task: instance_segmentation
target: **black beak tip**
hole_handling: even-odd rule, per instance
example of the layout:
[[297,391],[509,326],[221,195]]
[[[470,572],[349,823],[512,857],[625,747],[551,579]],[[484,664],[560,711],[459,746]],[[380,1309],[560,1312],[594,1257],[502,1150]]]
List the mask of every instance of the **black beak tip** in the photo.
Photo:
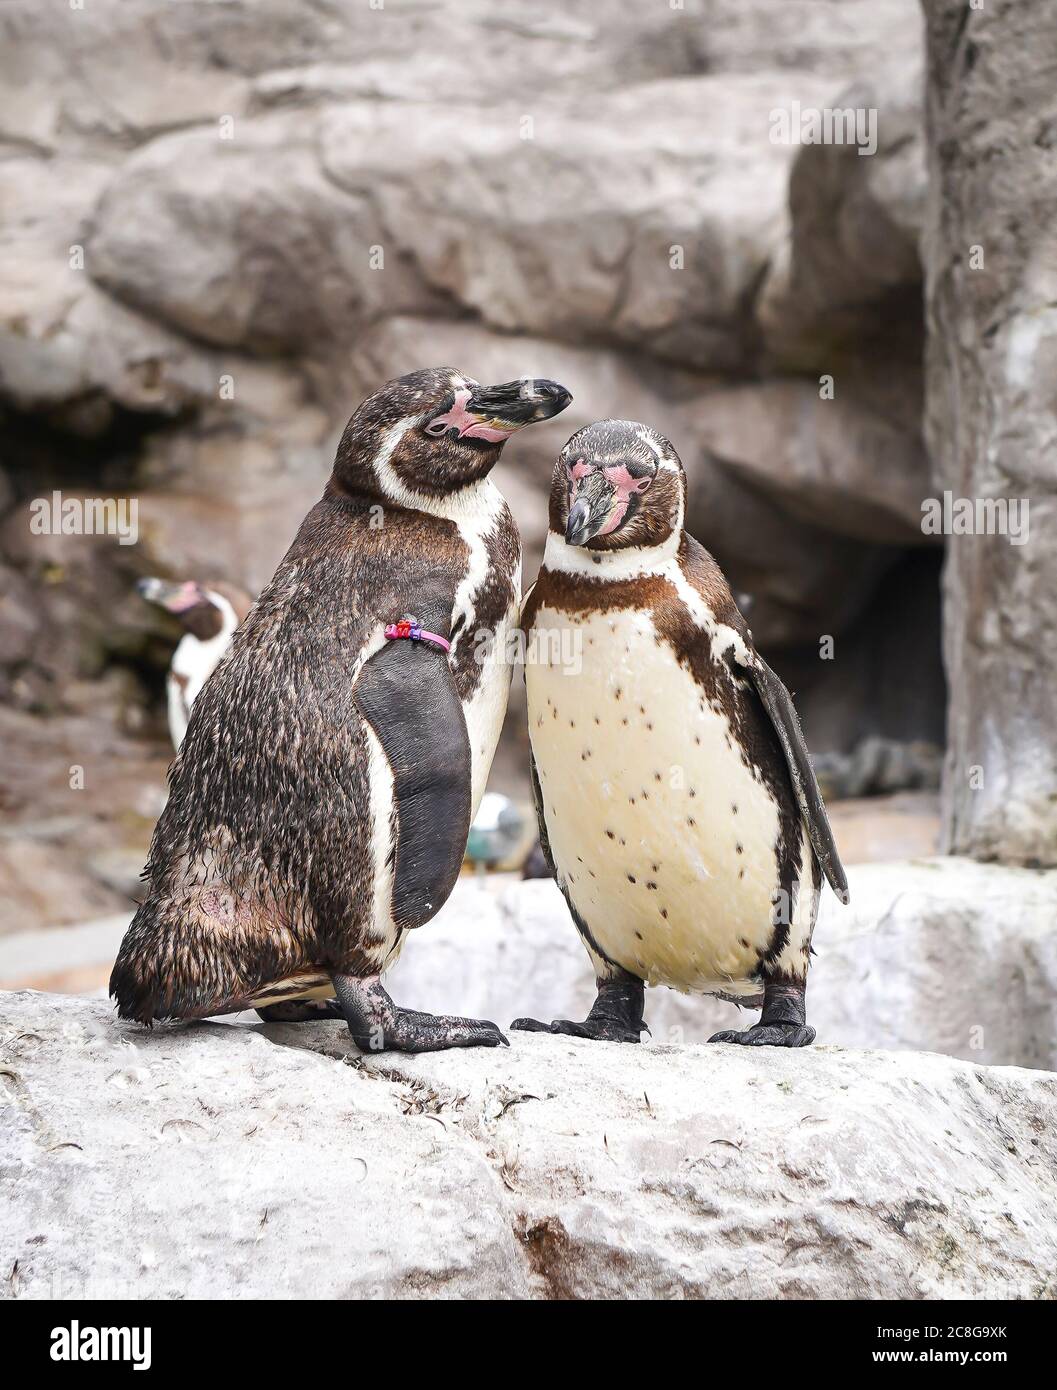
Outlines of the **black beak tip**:
[[550,380],[537,383],[537,388],[546,409],[547,418],[552,418],[563,411],[573,401],[572,393],[558,383]]
[[583,545],[590,537],[589,522],[590,518],[589,511],[582,502],[576,502],[568,515],[565,538],[568,545]]

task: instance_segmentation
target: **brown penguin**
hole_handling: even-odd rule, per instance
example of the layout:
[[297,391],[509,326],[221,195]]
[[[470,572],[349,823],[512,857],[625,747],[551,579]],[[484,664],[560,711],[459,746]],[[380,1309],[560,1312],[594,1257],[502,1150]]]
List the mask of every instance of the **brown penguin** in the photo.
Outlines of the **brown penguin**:
[[345,428],[327,487],[194,705],[145,871],[150,888],[122,943],[110,985],[121,1015],[140,1020],[195,1018],[257,1006],[271,1019],[341,1014],[361,1048],[419,1051],[505,1042],[494,1023],[400,1010],[379,983],[408,930],[429,921],[447,899],[459,871],[471,817],[483,790],[505,710],[511,668],[503,656],[517,619],[521,548],[510,512],[488,475],[513,431],[563,410],[571,395],[553,382],[527,379],[488,389],[448,368],[415,372],[391,382],[361,404]]
[[803,1004],[821,872],[845,902],[847,886],[790,694],[758,652],[717,563],[684,529],[686,479],[671,442],[639,423],[609,420],[591,425],[570,438],[554,470],[545,558],[523,614],[530,742],[541,840],[595,969],[599,997],[585,1022],[517,1020],[512,1027],[638,1043],[643,1023],[644,981],[764,1005],[760,1023],[744,1031],[718,1033],[711,1041],[798,1046],[813,1040]]

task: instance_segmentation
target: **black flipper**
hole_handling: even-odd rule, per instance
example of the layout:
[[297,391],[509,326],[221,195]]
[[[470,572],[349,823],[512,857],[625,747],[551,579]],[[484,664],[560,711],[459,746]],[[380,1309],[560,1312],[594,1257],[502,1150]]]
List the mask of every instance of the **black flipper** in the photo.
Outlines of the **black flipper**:
[[377,736],[392,770],[397,826],[392,919],[402,930],[418,927],[429,921],[448,899],[461,868],[470,825],[471,789],[471,753],[463,709],[445,651],[425,642],[400,639],[387,642],[364,666],[355,685],[355,702]]
[[736,672],[750,677],[781,744],[799,806],[816,856],[828,882],[842,902],[847,904],[849,897],[846,875],[840,860],[820,790],[811,763],[807,747],[791,696],[781,680],[757,652],[753,652],[751,665],[736,664]]
[[539,846],[552,878],[556,873],[554,862],[549,843],[549,837],[543,811],[543,798],[536,763],[530,745],[529,754],[529,765],[531,792],[538,825]]

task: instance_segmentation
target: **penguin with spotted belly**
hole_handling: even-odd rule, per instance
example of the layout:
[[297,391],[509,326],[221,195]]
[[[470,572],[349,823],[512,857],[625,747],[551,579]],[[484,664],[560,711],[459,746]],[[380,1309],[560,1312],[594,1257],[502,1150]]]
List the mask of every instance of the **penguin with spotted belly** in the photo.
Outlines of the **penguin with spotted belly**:
[[795,1047],[811,1043],[815,1031],[806,1024],[805,989],[822,874],[845,903],[847,884],[790,694],[759,654],[715,559],[683,530],[687,479],[668,439],[637,422],[608,420],[590,425],[569,439],[554,469],[544,562],[523,612],[532,779],[543,846],[595,970],[598,995],[586,1021],[516,1019],[512,1028],[628,1042],[641,1040],[645,983],[710,994],[763,1009],[759,1023],[743,1031],[719,1032],[709,1041]]
[[[198,1018],[255,1007],[271,1022],[342,1016],[359,1047],[413,1052],[506,1042],[492,1022],[425,1014],[397,1007],[380,982],[409,931],[429,921],[444,904],[458,876],[471,819],[480,801],[505,713],[511,668],[501,655],[518,620],[521,546],[511,514],[489,474],[514,431],[564,410],[572,396],[555,382],[526,379],[488,388],[447,368],[414,372],[389,383],[358,406],[343,434],[323,497],[306,517],[292,545],[196,700],[170,778],[170,796],[155,831],[147,868],[148,892],[122,943],[109,986],[122,1017],[143,1021]],[[486,651],[477,639],[483,630],[495,638]]]

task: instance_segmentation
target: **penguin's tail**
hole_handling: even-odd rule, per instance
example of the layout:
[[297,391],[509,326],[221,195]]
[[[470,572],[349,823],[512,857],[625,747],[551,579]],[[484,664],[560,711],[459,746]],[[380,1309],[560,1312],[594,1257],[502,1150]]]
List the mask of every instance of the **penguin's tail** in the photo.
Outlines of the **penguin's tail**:
[[335,995],[329,974],[316,967],[295,967],[294,962],[274,961],[278,968],[260,970],[261,961],[240,961],[207,923],[190,921],[172,904],[149,899],[138,910],[123,939],[109,982],[109,994],[115,999],[119,1017],[151,1026],[155,1021],[199,1019],[299,999],[323,999]]

